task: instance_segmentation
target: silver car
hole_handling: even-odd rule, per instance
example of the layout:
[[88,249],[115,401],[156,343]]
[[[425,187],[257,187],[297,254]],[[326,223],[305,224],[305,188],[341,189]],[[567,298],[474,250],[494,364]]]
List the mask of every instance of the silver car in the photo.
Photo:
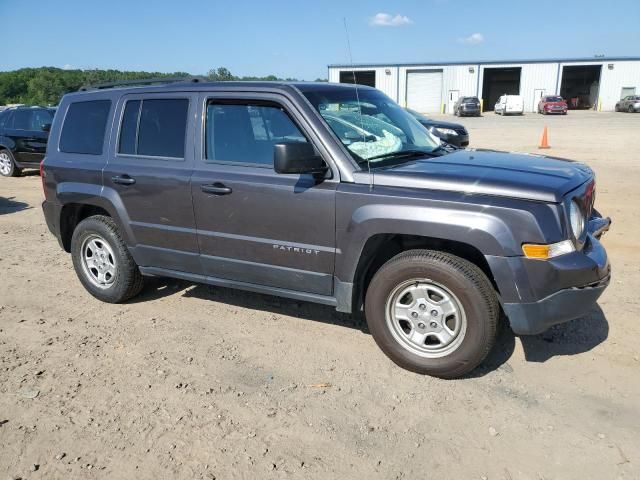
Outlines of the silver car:
[[640,112],[640,96],[636,95],[630,95],[625,97],[616,103],[615,108],[615,112],[625,111],[631,113]]

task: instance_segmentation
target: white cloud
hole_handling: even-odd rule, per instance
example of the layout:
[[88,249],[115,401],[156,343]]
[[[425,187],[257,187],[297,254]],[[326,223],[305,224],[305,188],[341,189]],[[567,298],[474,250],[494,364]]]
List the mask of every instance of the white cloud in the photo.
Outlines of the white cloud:
[[484,38],[483,34],[479,33],[474,33],[464,38],[460,38],[459,37],[458,42],[466,44],[476,45],[484,42]]
[[414,22],[408,17],[403,15],[397,14],[394,16],[390,14],[386,13],[378,13],[370,19],[369,25],[376,27],[382,26],[383,27],[397,27],[409,25]]
[[62,68],[62,69],[67,70],[72,70],[76,68],[73,65],[69,64],[65,64]]

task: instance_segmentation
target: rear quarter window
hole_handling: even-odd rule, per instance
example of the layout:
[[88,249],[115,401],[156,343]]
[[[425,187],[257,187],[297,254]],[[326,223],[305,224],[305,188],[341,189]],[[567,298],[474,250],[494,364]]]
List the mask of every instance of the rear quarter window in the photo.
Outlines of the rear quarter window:
[[69,105],[64,121],[60,138],[59,146],[60,152],[96,155],[102,154],[104,142],[106,125],[111,107],[111,100],[94,100],[92,101],[74,102]]

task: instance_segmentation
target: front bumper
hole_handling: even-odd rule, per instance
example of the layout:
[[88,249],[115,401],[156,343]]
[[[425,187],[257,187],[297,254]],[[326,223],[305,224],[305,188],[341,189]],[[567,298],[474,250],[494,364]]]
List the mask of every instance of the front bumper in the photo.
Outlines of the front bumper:
[[521,335],[532,335],[541,333],[552,326],[582,317],[588,313],[609,284],[610,276],[597,283],[592,285],[561,290],[539,301],[530,303],[506,303],[502,305],[514,333]]
[[499,260],[495,257],[487,258],[500,290],[502,307],[514,333],[523,335],[540,333],[557,324],[581,317],[588,313],[609,284],[611,273],[611,268],[606,251],[599,238],[610,226],[611,220],[594,217],[589,221],[587,239],[582,250],[545,261],[527,259],[523,257],[510,257]]

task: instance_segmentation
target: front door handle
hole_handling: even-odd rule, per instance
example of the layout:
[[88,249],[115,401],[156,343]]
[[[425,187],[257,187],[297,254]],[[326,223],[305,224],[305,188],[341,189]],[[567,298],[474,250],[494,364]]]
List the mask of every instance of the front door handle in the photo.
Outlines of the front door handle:
[[216,195],[226,195],[232,193],[232,189],[219,182],[215,182],[217,183],[211,184],[201,185],[201,190],[205,193]]
[[132,185],[136,183],[135,179],[125,174],[126,175],[112,177],[112,179],[113,183],[123,185]]

